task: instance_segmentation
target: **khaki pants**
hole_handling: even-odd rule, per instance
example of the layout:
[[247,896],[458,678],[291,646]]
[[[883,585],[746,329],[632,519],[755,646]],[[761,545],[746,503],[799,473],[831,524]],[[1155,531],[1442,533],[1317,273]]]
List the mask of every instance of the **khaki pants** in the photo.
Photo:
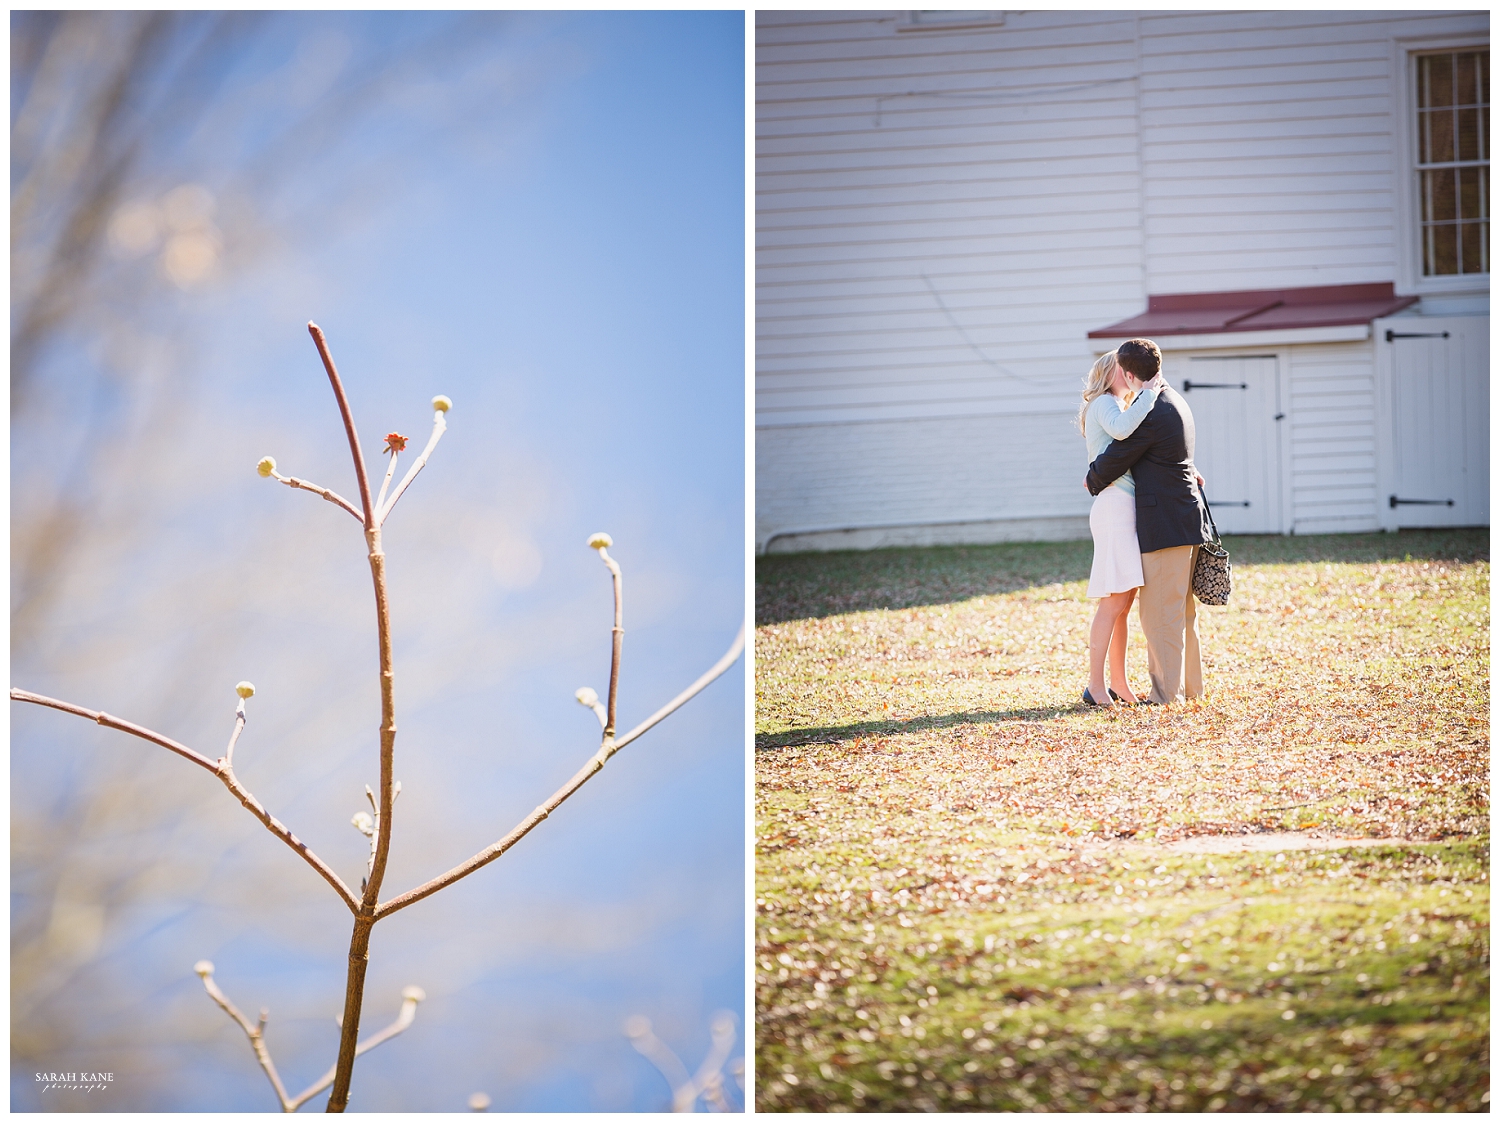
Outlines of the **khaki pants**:
[[1201,659],[1194,598],[1191,591],[1191,580],[1198,547],[1180,546],[1141,554],[1144,584],[1138,595],[1139,619],[1146,638],[1152,702],[1170,704],[1183,698],[1196,699],[1203,694]]

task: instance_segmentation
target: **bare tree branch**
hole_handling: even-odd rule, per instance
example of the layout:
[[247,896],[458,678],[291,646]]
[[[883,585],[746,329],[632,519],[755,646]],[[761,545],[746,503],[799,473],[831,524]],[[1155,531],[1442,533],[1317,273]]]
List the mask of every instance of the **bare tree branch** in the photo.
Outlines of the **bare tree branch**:
[[281,839],[309,864],[331,885],[352,911],[358,912],[359,903],[342,879],[285,826],[267,812],[263,805],[239,782],[227,760],[212,761],[188,747],[151,730],[100,711],[96,711],[13,687],[10,692],[11,699],[46,706],[87,718],[107,727],[126,732],[166,748],[202,767],[219,778],[236,798],[275,835]]
[[[261,1066],[267,1074],[275,1090],[283,1113],[294,1113],[310,1099],[330,1086],[335,1078],[336,1066],[297,1096],[291,1098],[287,1093],[265,1044],[264,1033],[269,1014],[263,1008],[258,1024],[254,1025],[238,1010],[213,980],[214,964],[207,960],[199,960],[194,969],[203,979],[206,992],[244,1031]],[[402,990],[402,1004],[396,1019],[384,1029],[358,1045],[355,1055],[361,1055],[403,1032],[413,1024],[417,1005],[425,999],[425,992],[418,986],[408,986]]]
[[264,1031],[269,1011],[262,1010],[258,1024],[254,1025],[238,1010],[213,980],[214,964],[207,960],[200,960],[195,966],[195,970],[200,976],[209,995],[245,1032],[258,1061],[272,1083],[283,1112],[288,1113],[297,1109],[289,1098],[264,1041]]
[[743,622],[734,641],[721,659],[702,676],[664,706],[626,734],[615,741],[614,751],[618,751],[639,737],[690,700],[732,665],[744,648],[746,627]]
[[[609,755],[602,749],[564,785],[500,840],[460,865],[416,888],[384,902],[376,909],[375,918],[380,919],[432,894],[475,871],[502,855],[550,814],[604,766]],[[734,641],[724,656],[692,685],[614,746],[616,750],[629,740],[633,740],[688,701],[732,665],[744,648],[745,628],[743,623]]]
[[345,427],[354,464],[363,511],[362,520],[367,530],[375,528],[368,477],[353,416],[342,383],[331,355],[322,329],[310,320],[308,327],[328,375]]
[[322,330],[310,320],[308,327],[325,367],[344,422],[357,475],[376,603],[381,704],[379,808],[375,853],[358,907],[350,946],[345,1001],[336,1074],[326,1111],[342,1112],[346,1106],[357,1045],[370,936],[389,853],[394,802],[393,783],[395,733],[393,663],[388,592],[381,532],[371,497],[369,482],[351,409]]
[[[362,811],[354,823],[373,838],[368,873],[358,900],[338,876],[262,806],[234,775],[231,756],[246,724],[244,701],[255,692],[248,682],[236,686],[241,699],[225,756],[216,762],[156,732],[97,711],[13,688],[11,698],[60,709],[159,744],[214,773],[240,802],[324,877],[354,913],[338,1059],[327,1075],[295,1099],[288,1097],[263,1042],[266,1015],[253,1027],[211,980],[212,964],[199,963],[208,993],[244,1029],[286,1112],[332,1085],[326,1111],[342,1112],[347,1106],[353,1063],[358,1056],[408,1028],[422,991],[407,987],[397,1021],[361,1044],[358,1037],[371,931],[378,920],[449,885],[503,854],[596,774],[614,753],[681,706],[727,669],[743,651],[746,629],[743,623],[730,649],[706,674],[620,741],[614,737],[623,634],[621,567],[608,555],[609,535],[598,534],[589,540],[613,576],[614,609],[607,710],[590,690],[577,696],[600,712],[603,736],[600,748],[572,778],[502,839],[455,869],[381,905],[378,898],[389,856],[394,802],[400,786],[394,782],[394,745],[396,732],[389,599],[381,523],[427,461],[446,429],[447,397],[435,397],[433,431],[424,451],[386,500],[404,438],[389,440],[391,461],[377,500],[372,504],[369,481],[350,404],[321,329],[310,321],[308,326],[327,373],[343,420],[356,472],[363,512],[335,493],[302,480],[277,474],[273,458],[263,458],[257,470],[287,485],[319,494],[359,518],[364,529],[376,602],[381,703],[379,795],[367,788],[375,817],[364,828]],[[709,1078],[716,1078],[723,1059],[714,1054]]]
[[295,489],[308,490],[341,507],[363,524],[364,516],[352,504],[337,493],[296,477],[282,476],[272,468],[269,474],[273,478]]

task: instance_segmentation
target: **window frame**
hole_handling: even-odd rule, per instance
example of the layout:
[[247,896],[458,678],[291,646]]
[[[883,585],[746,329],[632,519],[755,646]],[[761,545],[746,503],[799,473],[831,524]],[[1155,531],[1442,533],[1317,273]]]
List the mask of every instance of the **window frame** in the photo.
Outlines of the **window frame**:
[[1477,273],[1425,276],[1422,271],[1422,233],[1418,167],[1417,90],[1417,59],[1423,55],[1490,48],[1487,33],[1454,36],[1393,40],[1393,74],[1392,107],[1394,178],[1396,209],[1397,289],[1400,293],[1426,295],[1489,293],[1490,273]]

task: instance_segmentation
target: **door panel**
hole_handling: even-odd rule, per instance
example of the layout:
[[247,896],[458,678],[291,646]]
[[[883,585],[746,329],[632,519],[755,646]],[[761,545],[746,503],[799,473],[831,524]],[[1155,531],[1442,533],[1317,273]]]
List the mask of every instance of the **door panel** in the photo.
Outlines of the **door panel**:
[[1282,507],[1278,367],[1276,356],[1235,356],[1231,357],[1195,357],[1173,363],[1168,378],[1190,406],[1196,429],[1195,461],[1206,482],[1206,496],[1221,534],[1282,533]]
[[1411,316],[1375,321],[1377,347],[1384,350],[1382,367],[1389,371],[1393,445],[1390,494],[1381,495],[1389,522],[1399,528],[1489,525],[1488,420],[1489,416],[1488,317],[1445,317]]

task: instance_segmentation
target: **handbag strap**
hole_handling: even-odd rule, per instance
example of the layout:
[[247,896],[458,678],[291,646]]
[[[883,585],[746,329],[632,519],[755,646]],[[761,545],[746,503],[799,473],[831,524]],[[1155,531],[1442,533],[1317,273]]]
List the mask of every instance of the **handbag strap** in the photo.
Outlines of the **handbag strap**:
[[1209,516],[1211,526],[1214,536],[1213,540],[1215,544],[1221,544],[1221,539],[1211,512],[1211,507],[1201,487],[1196,489],[1204,504],[1205,509]]

